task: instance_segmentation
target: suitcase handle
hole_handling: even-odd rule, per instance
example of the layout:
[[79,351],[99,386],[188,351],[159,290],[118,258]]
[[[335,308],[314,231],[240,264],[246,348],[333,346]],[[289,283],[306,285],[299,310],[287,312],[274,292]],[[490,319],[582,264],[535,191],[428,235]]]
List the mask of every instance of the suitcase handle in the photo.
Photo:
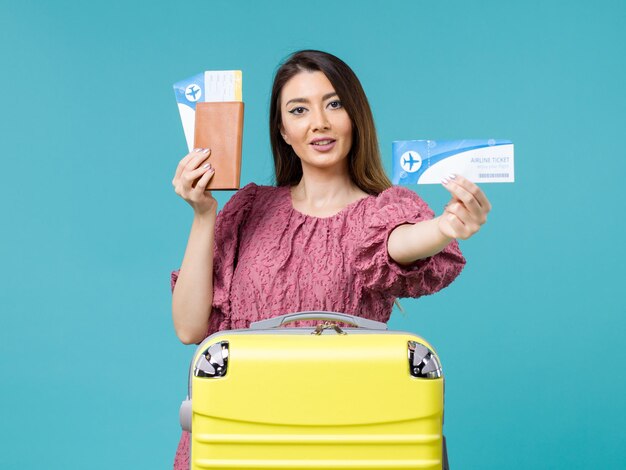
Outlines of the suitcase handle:
[[377,330],[387,330],[386,323],[376,321],[356,316],[343,313],[319,311],[309,311],[303,312],[291,313],[251,323],[249,329],[267,329],[276,328],[291,322],[305,320],[317,320],[338,321],[356,326],[362,328]]

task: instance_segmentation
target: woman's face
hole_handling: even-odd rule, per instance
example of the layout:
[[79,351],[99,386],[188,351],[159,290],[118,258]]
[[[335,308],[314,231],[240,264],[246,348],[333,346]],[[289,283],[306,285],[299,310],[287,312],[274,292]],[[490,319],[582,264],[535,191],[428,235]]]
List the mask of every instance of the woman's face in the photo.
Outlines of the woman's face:
[[285,141],[291,146],[302,162],[303,167],[307,165],[327,169],[333,167],[341,168],[346,165],[345,160],[352,146],[352,123],[332,85],[326,76],[320,71],[309,72],[303,71],[294,76],[283,86],[280,96],[282,124],[281,132]]

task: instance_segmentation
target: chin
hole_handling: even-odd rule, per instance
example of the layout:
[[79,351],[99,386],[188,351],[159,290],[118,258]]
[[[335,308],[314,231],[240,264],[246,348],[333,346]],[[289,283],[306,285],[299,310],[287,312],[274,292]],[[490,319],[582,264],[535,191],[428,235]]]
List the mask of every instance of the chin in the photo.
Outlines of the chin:
[[302,160],[302,164],[321,169],[332,168],[337,166],[344,165],[345,158],[340,158],[333,156],[316,156]]
[[316,153],[306,152],[305,161],[312,164],[337,164],[347,159],[347,153],[343,156],[342,152],[322,153]]

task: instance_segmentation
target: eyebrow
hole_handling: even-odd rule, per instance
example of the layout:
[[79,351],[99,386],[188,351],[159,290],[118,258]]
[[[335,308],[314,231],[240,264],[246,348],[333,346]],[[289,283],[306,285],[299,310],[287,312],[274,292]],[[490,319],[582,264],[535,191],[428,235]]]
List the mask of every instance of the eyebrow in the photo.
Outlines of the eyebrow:
[[[290,100],[284,105],[287,106],[291,103],[309,103],[309,100],[305,98],[295,98]],[[334,96],[338,96],[336,92],[326,93],[322,98],[322,102]]]

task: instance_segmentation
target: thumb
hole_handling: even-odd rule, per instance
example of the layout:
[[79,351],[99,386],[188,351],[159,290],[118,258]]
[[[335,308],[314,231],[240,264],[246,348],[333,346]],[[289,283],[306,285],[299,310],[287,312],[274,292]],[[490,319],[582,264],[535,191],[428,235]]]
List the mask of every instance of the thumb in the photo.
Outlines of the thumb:
[[459,199],[453,196],[449,200],[444,207],[444,211],[453,203],[458,202],[462,204],[463,202]]

